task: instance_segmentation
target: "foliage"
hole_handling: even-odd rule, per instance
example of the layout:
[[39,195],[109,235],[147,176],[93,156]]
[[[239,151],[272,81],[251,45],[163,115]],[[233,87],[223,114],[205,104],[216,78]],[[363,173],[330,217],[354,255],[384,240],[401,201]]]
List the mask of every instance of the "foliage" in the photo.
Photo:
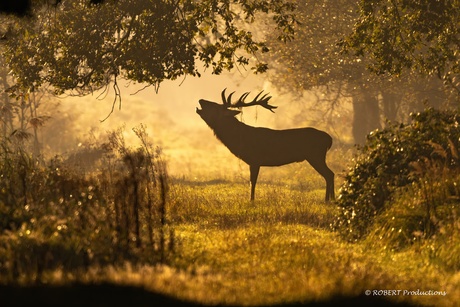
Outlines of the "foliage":
[[288,86],[294,89],[308,89],[318,86],[329,86],[334,88],[335,84],[338,86],[351,81],[361,82],[364,73],[366,78],[374,78],[368,74],[365,74],[365,65],[361,59],[340,53],[340,48],[337,43],[350,31],[356,17],[357,1],[346,0],[334,1],[323,0],[321,1],[297,1],[297,18],[299,22],[295,29],[296,33],[295,38],[288,44],[282,44],[273,38],[268,42],[274,51],[263,56],[273,62],[274,71],[270,70],[269,74],[276,81],[276,86],[282,78],[281,86]]
[[343,39],[351,33],[359,16],[357,12],[359,7],[357,1],[349,0],[331,1],[327,0],[319,1],[297,1],[297,9],[296,16],[299,22],[295,26],[296,34],[293,40],[288,44],[283,44],[276,40],[274,34],[269,41],[269,46],[273,51],[262,56],[270,60],[274,69],[269,71],[275,86],[286,87],[297,90],[302,90],[321,87],[322,92],[330,93],[330,105],[335,106],[339,98],[347,97],[355,95],[362,89],[366,91],[377,89],[381,91],[399,92],[398,88],[393,88],[395,83],[400,87],[413,86],[412,82],[417,83],[427,80],[408,76],[402,80],[390,75],[377,75],[366,68],[371,64],[366,57],[359,57],[354,54],[343,52]]
[[420,174],[415,173],[418,164],[428,161],[435,164],[439,163],[449,169],[459,169],[458,149],[460,145],[460,117],[457,112],[439,111],[431,108],[422,112],[411,115],[412,121],[408,124],[393,124],[381,131],[375,131],[368,136],[366,144],[362,147],[354,161],[354,165],[345,176],[345,180],[341,188],[338,203],[341,211],[337,219],[336,226],[346,238],[355,240],[361,238],[367,234],[376,217],[392,204],[395,193],[403,187],[416,182],[420,179]]
[[[159,151],[155,151],[149,143],[143,125],[134,129],[136,134],[142,142],[142,146],[135,150],[125,146],[121,130],[109,134],[109,142],[103,145],[104,153],[90,172],[80,171],[73,166],[74,161],[70,161],[57,157],[46,163],[28,155],[21,147],[15,147],[3,141],[0,164],[0,173],[2,178],[9,178],[0,182],[0,238],[0,273],[12,280],[39,280],[43,271],[62,268],[71,274],[87,268],[89,264],[97,264],[102,266],[127,261],[148,263],[167,262],[168,255],[174,248],[174,233],[167,220],[166,198],[168,189],[166,168]],[[88,154],[99,150],[98,148],[84,148]]]
[[[416,112],[424,109],[422,102],[428,102],[430,106],[438,107],[450,103],[447,94],[451,94],[437,77],[413,74],[407,74],[402,79],[389,74],[376,74],[367,68],[371,63],[367,57],[359,57],[352,53],[343,52],[343,46],[340,42],[351,33],[358,18],[358,2],[353,0],[322,0],[318,1],[297,1],[297,17],[299,24],[296,28],[295,38],[288,44],[283,44],[274,39],[268,40],[273,51],[262,56],[271,62],[273,69],[268,70],[268,76],[274,85],[281,91],[300,96],[298,100],[305,104],[310,104],[312,109],[300,111],[299,118],[311,121],[312,113],[321,110],[321,115],[317,120],[322,123],[327,119],[329,125],[338,131],[345,125],[344,118],[350,115],[352,122],[351,128],[355,144],[363,144],[368,133],[383,126],[384,120],[399,121],[406,121],[410,112]],[[306,90],[316,93],[315,101],[306,101],[302,96]],[[350,112],[349,102],[352,106],[352,114],[348,115]]]
[[459,229],[460,199],[460,169],[451,169],[438,162],[426,159],[416,163],[413,173],[418,179],[396,192],[392,202],[381,214],[377,216],[366,241],[375,248],[381,247],[392,250],[401,250],[414,245],[439,265],[455,270],[460,270],[460,260],[458,248],[458,241],[460,237]]
[[[295,18],[293,14],[294,4],[283,0],[267,1],[213,1],[209,0],[201,1],[182,0],[178,1],[129,0],[105,1],[101,4],[88,6],[85,0],[65,0],[55,8],[38,7],[32,23],[29,19],[10,20],[10,29],[1,47],[16,81],[16,87],[11,91],[21,93],[35,90],[44,84],[50,84],[57,94],[73,90],[79,94],[86,94],[113,83],[117,94],[118,89],[116,81],[119,77],[138,82],[158,86],[164,80],[173,80],[186,75],[200,76],[199,61],[218,75],[224,70],[231,70],[235,65],[250,66],[252,56],[268,51],[266,41],[255,37],[245,26],[252,23],[258,18],[270,17],[279,33],[280,40],[292,39]],[[257,72],[266,71],[266,64],[256,60],[251,66]]]
[[356,54],[371,59],[370,68],[375,72],[381,74],[386,72],[398,75],[407,69],[413,70],[425,74],[439,76],[458,88],[458,75],[460,70],[458,49],[460,45],[459,37],[458,16],[460,5],[459,1],[427,1],[381,0],[377,1],[363,0],[360,3],[359,17],[352,32],[344,42],[344,46],[351,48]]

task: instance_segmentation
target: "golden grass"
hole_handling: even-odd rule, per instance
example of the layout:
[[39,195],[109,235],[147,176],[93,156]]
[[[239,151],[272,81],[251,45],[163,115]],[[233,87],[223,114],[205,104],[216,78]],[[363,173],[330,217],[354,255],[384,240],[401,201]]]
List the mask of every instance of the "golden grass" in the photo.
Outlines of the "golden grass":
[[[327,300],[335,296],[361,296],[368,290],[445,291],[447,295],[402,295],[387,297],[390,301],[406,301],[425,306],[456,306],[460,291],[460,273],[440,267],[426,254],[415,247],[399,251],[385,250],[367,241],[353,244],[345,242],[329,227],[334,220],[337,208],[335,204],[324,204],[324,180],[305,163],[272,169],[262,169],[255,202],[249,202],[249,186],[246,174],[236,177],[215,178],[203,176],[198,179],[172,178],[167,201],[167,214],[168,224],[174,230],[175,250],[167,256],[167,264],[155,266],[125,264],[124,266],[92,266],[86,271],[72,275],[58,270],[44,273],[41,282],[51,284],[63,284],[74,281],[89,283],[110,282],[122,285],[133,285],[181,299],[209,305],[256,306]],[[337,163],[331,166],[338,175],[342,166]],[[341,152],[336,152],[333,161],[337,161]],[[340,181],[340,176],[336,176],[336,183]]]
[[294,188],[290,184],[264,183],[259,185],[257,200],[253,203],[247,200],[249,194],[247,184],[221,181],[203,183],[178,181],[172,185],[170,218],[175,226],[177,250],[170,260],[170,266],[155,268],[141,283],[151,289],[185,299],[207,304],[222,304],[256,306],[295,302],[324,300],[336,295],[351,296],[363,295],[366,290],[446,291],[447,295],[400,295],[387,298],[391,300],[412,302],[423,305],[455,306],[459,290],[460,278],[458,273],[444,271],[414,249],[400,252],[385,251],[373,248],[369,243],[345,243],[328,227],[334,218],[335,205],[323,203],[323,190],[317,186],[310,190]]

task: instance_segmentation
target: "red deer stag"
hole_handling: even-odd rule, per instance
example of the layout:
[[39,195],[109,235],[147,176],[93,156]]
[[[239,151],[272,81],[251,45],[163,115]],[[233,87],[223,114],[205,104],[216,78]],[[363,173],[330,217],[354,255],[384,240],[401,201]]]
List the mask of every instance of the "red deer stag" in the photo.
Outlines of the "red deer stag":
[[311,127],[285,130],[273,130],[268,128],[248,126],[234,117],[241,112],[233,109],[249,106],[259,105],[271,111],[278,107],[267,104],[271,97],[266,94],[259,99],[261,92],[250,102],[246,103],[245,100],[249,93],[243,94],[233,105],[231,101],[232,92],[226,99],[224,89],[221,94],[224,104],[220,104],[202,99],[198,101],[202,109],[197,108],[196,111],[214,132],[216,137],[236,156],[248,164],[250,168],[251,200],[254,200],[256,183],[261,166],[279,166],[295,162],[308,161],[315,170],[324,177],[326,184],[326,202],[334,199],[334,174],[326,164],[326,154],[332,144],[331,135]]

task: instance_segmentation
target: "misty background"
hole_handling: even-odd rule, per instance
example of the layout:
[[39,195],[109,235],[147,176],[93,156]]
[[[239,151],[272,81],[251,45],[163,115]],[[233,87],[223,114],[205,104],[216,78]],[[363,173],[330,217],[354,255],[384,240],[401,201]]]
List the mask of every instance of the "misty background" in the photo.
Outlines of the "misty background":
[[205,99],[221,103],[221,91],[227,87],[227,95],[234,91],[234,101],[245,92],[251,91],[248,101],[262,90],[272,96],[271,104],[278,106],[274,114],[260,107],[245,108],[238,119],[249,125],[267,127],[275,129],[286,129],[307,126],[313,126],[319,129],[324,129],[334,136],[334,146],[339,146],[350,142],[350,130],[347,134],[349,114],[345,112],[334,114],[338,121],[331,124],[321,110],[314,110],[315,93],[305,91],[299,99],[298,93],[279,93],[264,75],[255,75],[251,72],[224,73],[218,76],[207,73],[200,77],[188,77],[184,80],[164,81],[157,93],[154,88],[138,84],[120,83],[122,99],[121,106],[116,101],[114,111],[110,114],[115,95],[110,89],[106,96],[99,92],[83,97],[62,96],[58,98],[45,96],[41,99],[48,99],[46,113],[50,118],[43,127],[39,139],[45,154],[49,156],[58,155],[68,156],[94,141],[103,142],[107,132],[123,128],[125,138],[128,144],[135,147],[139,141],[131,129],[141,124],[145,125],[153,145],[161,148],[163,156],[167,161],[170,175],[192,179],[203,174],[222,177],[235,176],[246,171],[247,166],[229,152],[227,148],[216,139],[211,130],[195,112],[199,99]]

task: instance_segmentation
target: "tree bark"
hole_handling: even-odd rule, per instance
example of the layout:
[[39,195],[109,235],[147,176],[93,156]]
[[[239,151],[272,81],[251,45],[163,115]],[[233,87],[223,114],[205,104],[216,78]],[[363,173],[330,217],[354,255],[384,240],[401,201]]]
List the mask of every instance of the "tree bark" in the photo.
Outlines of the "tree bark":
[[373,130],[381,128],[380,115],[380,111],[378,97],[376,91],[372,90],[368,88],[363,88],[357,93],[353,97],[352,101],[354,114],[353,117],[352,132],[355,144],[364,144],[367,135]]

